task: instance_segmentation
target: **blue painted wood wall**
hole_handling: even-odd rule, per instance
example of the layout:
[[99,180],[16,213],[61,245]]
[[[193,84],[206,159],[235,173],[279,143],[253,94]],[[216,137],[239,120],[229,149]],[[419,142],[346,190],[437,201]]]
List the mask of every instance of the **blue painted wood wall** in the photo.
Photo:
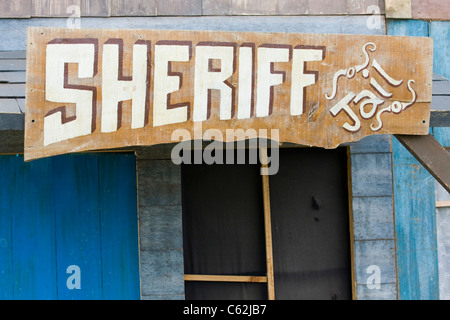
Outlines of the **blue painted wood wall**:
[[[436,230],[434,179],[419,163],[394,137],[392,142],[393,164],[395,221],[399,299],[421,299],[426,300],[439,299],[439,282]],[[434,41],[433,71],[441,76],[450,77],[450,65],[448,61],[450,53],[450,21],[393,20],[387,22],[387,34],[392,35],[419,36],[433,37]],[[450,128],[430,128],[430,132],[445,146],[450,138]]]
[[[0,156],[0,299],[140,299],[139,267],[135,157],[129,154],[108,154],[92,155],[68,155],[49,158],[23,163],[23,156]],[[80,270],[79,277],[80,289],[70,289],[67,284],[68,277],[76,274],[66,268],[72,265],[78,266]]]

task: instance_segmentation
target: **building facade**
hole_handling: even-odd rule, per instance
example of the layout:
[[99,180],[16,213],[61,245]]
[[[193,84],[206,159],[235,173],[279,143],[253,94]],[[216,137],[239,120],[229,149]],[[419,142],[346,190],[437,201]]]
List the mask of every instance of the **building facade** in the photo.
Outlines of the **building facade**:
[[[393,135],[376,135],[329,150],[281,144],[279,173],[262,182],[259,163],[239,165],[175,164],[172,160],[173,144],[57,156],[29,162],[23,162],[24,118],[26,111],[26,27],[33,26],[84,28],[108,28],[360,34],[422,36],[434,38],[433,90],[432,111],[448,110],[450,99],[450,67],[445,63],[450,51],[450,7],[438,1],[343,0],[339,1],[229,1],[207,0],[180,1],[104,0],[55,1],[33,0],[0,3],[0,28],[2,32],[0,47],[0,167],[2,179],[0,196],[0,298],[5,299],[138,299],[161,300],[204,299],[269,299],[270,291],[267,270],[273,267],[275,299],[425,299],[448,299],[450,290],[449,228],[448,194]],[[430,131],[445,148],[450,148],[450,130],[444,122],[432,121]],[[270,197],[271,221],[264,221],[264,194]],[[272,238],[271,255],[266,250],[268,229]],[[270,191],[263,191],[263,184],[269,186]]]

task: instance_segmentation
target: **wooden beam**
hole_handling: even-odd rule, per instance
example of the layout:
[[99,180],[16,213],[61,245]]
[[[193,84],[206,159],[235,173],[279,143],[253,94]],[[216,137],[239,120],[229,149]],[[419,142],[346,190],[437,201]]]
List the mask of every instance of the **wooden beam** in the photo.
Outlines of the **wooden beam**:
[[395,136],[399,141],[429,172],[449,193],[450,191],[450,153],[431,135],[400,135],[396,134]]
[[263,195],[264,218],[265,232],[266,256],[267,282],[268,290],[268,300],[275,300],[274,278],[273,263],[272,235],[271,224],[270,199],[269,181],[268,168],[268,161],[267,148],[261,146],[260,150],[261,168]]
[[184,280],[187,281],[203,281],[226,282],[242,282],[263,283],[267,282],[267,277],[263,276],[247,276],[225,275],[209,275],[189,274],[185,274],[184,276]]
[[436,201],[436,208],[439,208],[450,207],[450,201]]

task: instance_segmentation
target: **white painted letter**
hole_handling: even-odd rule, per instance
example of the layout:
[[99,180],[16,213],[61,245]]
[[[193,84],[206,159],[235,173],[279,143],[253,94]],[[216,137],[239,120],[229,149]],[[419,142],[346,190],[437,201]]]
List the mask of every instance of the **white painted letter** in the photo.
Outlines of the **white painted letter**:
[[315,49],[307,48],[295,48],[293,51],[292,76],[291,92],[290,113],[295,116],[303,114],[304,110],[304,88],[317,82],[317,75],[315,72],[305,73],[304,67],[306,61],[320,61],[324,59],[323,55],[324,51],[319,48]]
[[282,84],[284,80],[283,74],[279,73],[271,73],[271,66],[273,62],[288,62],[289,58],[290,48],[259,47],[258,50],[257,77],[257,88],[256,111],[256,117],[265,117],[269,115],[271,106],[273,102],[273,97],[271,97],[271,87],[277,85]]
[[186,105],[168,109],[168,95],[173,92],[179,90],[181,85],[181,80],[180,76],[174,75],[170,75],[169,65],[171,61],[189,61],[190,57],[190,49],[188,45],[157,45],[155,47],[155,64],[154,87],[153,120],[153,125],[158,126],[187,121],[187,107]]
[[46,100],[53,102],[64,103],[76,103],[76,109],[75,116],[67,122],[62,110],[55,110],[44,117],[44,146],[57,142],[89,134],[92,132],[92,107],[93,92],[89,90],[70,88],[65,88],[65,71],[67,63],[78,63],[78,78],[85,78],[94,77],[94,64],[95,48],[94,44],[88,43],[48,43],[46,50],[46,78],[45,89]]
[[348,104],[355,96],[354,92],[350,92],[330,109],[330,113],[335,117],[343,110],[352,120],[354,124],[350,124],[347,122],[345,122],[342,127],[347,130],[351,132],[355,132],[359,130],[361,126],[360,120],[350,107]]
[[[220,120],[231,119],[231,115],[233,96],[232,86],[225,81],[234,74],[234,47],[230,46],[212,46],[198,45],[196,48],[195,75],[193,121],[205,121],[208,116],[208,90],[213,89],[220,90]],[[212,60],[220,60],[221,63],[220,70],[211,70]]]
[[253,52],[254,48],[250,47],[245,47],[241,46],[239,52],[239,87],[238,102],[237,119],[245,119],[250,118],[251,114],[252,94],[254,89],[252,81],[253,75]]
[[113,132],[118,130],[118,103],[122,101],[132,100],[132,118],[131,129],[144,127],[145,122],[145,111],[147,82],[147,44],[135,44],[133,47],[133,73],[132,80],[123,80],[119,79],[119,72],[122,72],[119,67],[119,44],[108,41],[103,46],[102,81],[102,118],[101,132]]

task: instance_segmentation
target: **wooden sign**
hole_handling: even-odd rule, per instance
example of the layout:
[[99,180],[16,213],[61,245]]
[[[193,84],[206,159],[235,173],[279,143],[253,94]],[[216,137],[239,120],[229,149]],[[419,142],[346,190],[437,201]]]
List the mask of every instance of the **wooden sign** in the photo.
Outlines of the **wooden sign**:
[[189,31],[28,28],[25,136],[25,160],[72,152],[177,142],[183,139],[209,138],[224,141],[233,141],[261,136],[304,145],[334,148],[344,142],[356,141],[370,134],[427,134],[429,129],[432,76],[432,40],[428,38],[356,35]]

